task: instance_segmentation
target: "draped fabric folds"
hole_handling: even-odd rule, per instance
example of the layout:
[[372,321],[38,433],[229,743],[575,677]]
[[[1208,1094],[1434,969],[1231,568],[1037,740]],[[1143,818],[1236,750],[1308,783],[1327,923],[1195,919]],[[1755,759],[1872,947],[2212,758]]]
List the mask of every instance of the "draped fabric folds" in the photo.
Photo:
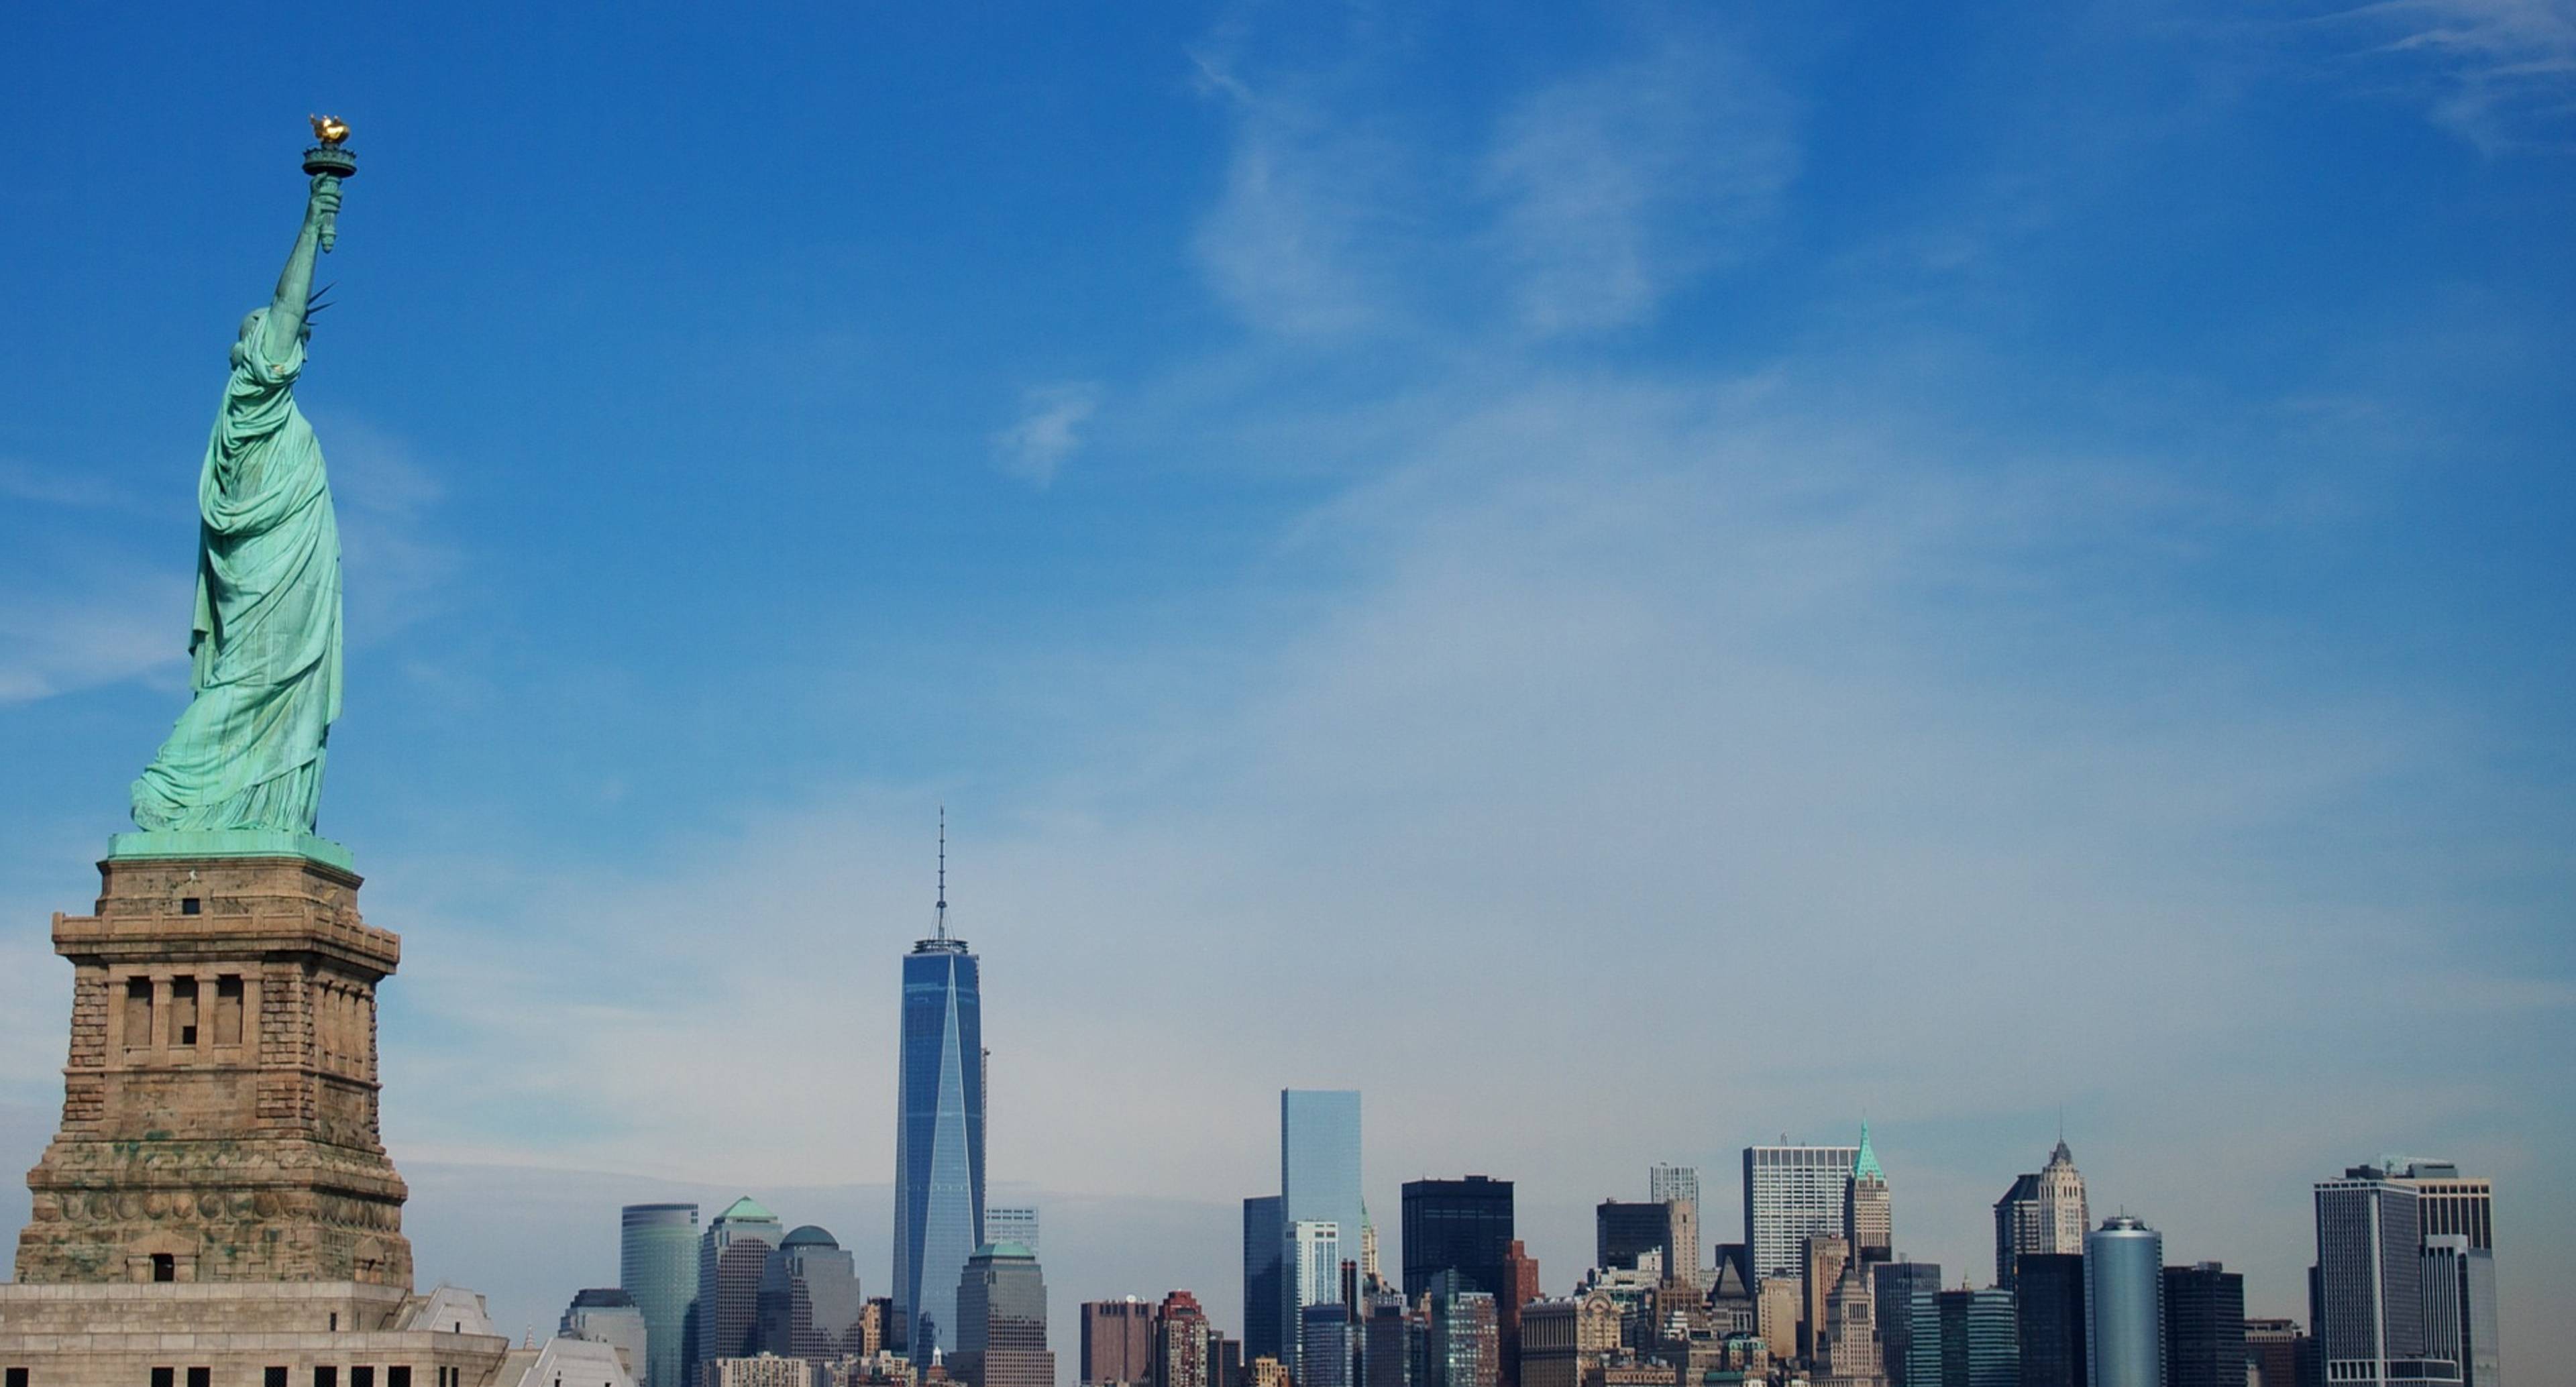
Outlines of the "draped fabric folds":
[[341,551],[320,447],[292,394],[305,359],[300,341],[280,361],[267,359],[265,309],[246,322],[202,467],[200,483],[201,541],[190,649],[192,700],[132,792],[134,821],[143,829],[275,829],[309,833],[314,829],[329,728],[341,711],[342,633]]

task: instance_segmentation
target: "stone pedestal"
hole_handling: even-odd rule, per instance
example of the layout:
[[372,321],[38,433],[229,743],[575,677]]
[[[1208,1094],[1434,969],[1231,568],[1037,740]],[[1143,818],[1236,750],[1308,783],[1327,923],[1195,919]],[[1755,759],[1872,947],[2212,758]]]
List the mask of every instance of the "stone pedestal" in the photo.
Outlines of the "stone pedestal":
[[409,1292],[413,1266],[399,1217],[407,1192],[379,1140],[375,988],[399,963],[399,937],[363,923],[356,904],[360,879],[343,865],[304,855],[123,856],[101,862],[103,889],[93,916],[53,916],[53,945],[76,969],[62,1128],[29,1178],[33,1217],[20,1236],[15,1275],[20,1284],[198,1282],[349,1283]]

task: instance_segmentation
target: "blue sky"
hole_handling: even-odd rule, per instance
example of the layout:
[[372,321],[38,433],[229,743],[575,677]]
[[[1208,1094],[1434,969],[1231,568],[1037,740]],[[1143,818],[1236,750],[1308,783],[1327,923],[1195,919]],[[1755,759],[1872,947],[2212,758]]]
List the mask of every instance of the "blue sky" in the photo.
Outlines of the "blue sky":
[[[493,1288],[515,1321],[610,1273],[608,1202],[685,1186],[841,1192],[888,1178],[894,956],[927,925],[930,823],[950,806],[958,925],[988,958],[997,1176],[1058,1209],[1119,1209],[1205,1238],[1050,1238],[1057,1301],[1189,1285],[1230,1315],[1230,1199],[1267,1189],[1277,1087],[1364,1088],[1373,1205],[1417,1172],[1516,1176],[1550,1288],[1571,1281],[1592,1199],[1638,1192],[1650,1161],[1698,1160],[1716,1192],[1748,1140],[1845,1137],[1866,1110],[1898,1191],[1899,1245],[1982,1276],[1985,1206],[2066,1127],[2099,1201],[2147,1214],[2176,1256],[2243,1266],[2258,1311],[2300,1311],[2308,1181],[2386,1148],[2448,1154],[2500,1179],[2510,1359],[2576,1352],[2540,1295],[2576,1272],[2576,1219],[2548,1156],[2575,1140],[2570,745],[2576,14],[2563,0],[2427,0],[2379,5],[1034,7],[977,11],[501,8],[288,25],[59,6],[20,21],[0,184],[12,316],[0,386],[0,1133],[31,1162],[51,1126],[68,970],[46,951],[45,912],[84,906],[93,855],[182,698],[193,475],[234,322],[263,299],[294,225],[305,112],[344,114],[360,156],[303,397],[331,463],[348,553],[351,687],[322,811],[407,951],[385,1005],[388,1140],[422,1180],[423,1271]],[[842,1224],[878,1284],[887,1252]]]

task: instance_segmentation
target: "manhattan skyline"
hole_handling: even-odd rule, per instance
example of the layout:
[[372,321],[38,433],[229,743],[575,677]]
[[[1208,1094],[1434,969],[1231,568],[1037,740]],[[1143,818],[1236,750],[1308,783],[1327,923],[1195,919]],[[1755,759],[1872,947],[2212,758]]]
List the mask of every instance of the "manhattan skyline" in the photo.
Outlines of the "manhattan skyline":
[[[1146,7],[1112,19],[647,18],[600,34],[497,11],[467,31],[354,15],[308,100],[358,120],[371,163],[332,269],[353,305],[315,344],[348,554],[352,688],[322,832],[363,847],[371,913],[407,940],[383,1017],[386,1138],[414,1185],[421,1274],[485,1286],[512,1327],[613,1276],[616,1204],[742,1196],[834,1230],[884,1289],[895,1067],[888,962],[929,929],[927,825],[952,806],[957,929],[989,960],[993,1200],[1041,1208],[1058,1326],[1078,1300],[1189,1286],[1233,1333],[1239,1200],[1275,1172],[1279,1089],[1364,1092],[1366,1202],[1383,1230],[1412,1178],[1508,1178],[1550,1289],[1589,1258],[1592,1207],[1668,1161],[1707,1175],[1703,1233],[1735,1226],[1727,1179],[1745,1145],[1873,1139],[1897,1189],[1898,1246],[1954,1270],[1990,1263],[1992,1200],[2066,1128],[2096,1203],[2245,1274],[2250,1314],[2299,1315],[2309,1183],[2386,1152],[2446,1158],[2497,1181],[2508,1365],[2576,1352],[2541,1300],[2576,1269],[2576,1217],[2552,1163],[2576,1139],[2569,600],[2570,160],[2558,29],[2464,2],[2423,18],[2321,11],[2273,27],[2089,6],[2000,25],[1854,6],[1813,27],[1748,11],[1449,14],[1447,24]],[[188,489],[218,346],[275,234],[206,216],[210,189],[278,183],[266,130],[304,114],[210,76],[257,45],[216,18],[31,17],[0,234],[28,322],[0,387],[0,496],[19,518],[0,591],[0,1153],[31,1164],[58,1103],[64,982],[44,944],[183,684]],[[1135,1226],[1187,1228],[1191,1265],[1098,1261],[1118,1211]],[[1831,968],[1830,1024],[1763,1041],[1737,986],[1782,1009]],[[594,1191],[584,1242],[518,1244],[566,1182]],[[485,1267],[560,1254],[520,1304]],[[1461,1034],[1509,1039],[1479,1066],[1429,1063]],[[105,172],[86,111],[133,124]],[[1547,1094],[1581,1142],[1511,1119]]]

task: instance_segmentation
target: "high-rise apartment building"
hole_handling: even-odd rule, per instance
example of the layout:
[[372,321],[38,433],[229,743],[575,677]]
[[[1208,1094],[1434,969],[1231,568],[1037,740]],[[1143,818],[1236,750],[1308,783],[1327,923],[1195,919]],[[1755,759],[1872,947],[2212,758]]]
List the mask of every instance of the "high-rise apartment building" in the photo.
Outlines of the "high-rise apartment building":
[[1285,1352],[1283,1308],[1289,1299],[1284,1275],[1286,1229],[1281,1216],[1281,1199],[1277,1196],[1257,1196],[1243,1200],[1243,1345],[1247,1361],[1282,1358]]
[[2219,1263],[2205,1262],[2190,1266],[2170,1266],[2163,1268],[2164,1387],[2245,1387],[2246,1344],[2242,1274],[2225,1271]]
[[703,1365],[717,1359],[756,1357],[760,1353],[758,1312],[759,1292],[769,1256],[782,1243],[784,1231],[777,1216],[745,1195],[711,1221],[699,1239],[693,1377],[703,1377]]
[[829,1231],[807,1224],[789,1232],[764,1266],[758,1300],[758,1346],[762,1351],[824,1363],[861,1351],[858,1330],[866,1303],[851,1254],[840,1247]]
[[987,1243],[971,1253],[955,1290],[957,1351],[947,1359],[952,1375],[973,1387],[1054,1387],[1055,1362],[1047,1342],[1047,1296],[1041,1269],[1029,1250],[1019,1243]]
[[1363,1219],[1361,1094],[1354,1090],[1283,1090],[1281,1094],[1281,1219],[1289,1251],[1296,1251],[1295,1227],[1301,1223],[1331,1224],[1336,1233],[1328,1284],[1303,1300],[1297,1294],[1303,1284],[1314,1281],[1311,1269],[1292,1265],[1283,1269],[1282,1321],[1288,1337],[1286,1366],[1296,1375],[1295,1314],[1305,1303],[1339,1298],[1339,1262],[1345,1255],[1357,1260]]
[[1845,1191],[1844,1223],[1853,1258],[1864,1264],[1887,1260],[1892,1256],[1892,1203],[1887,1179],[1872,1146],[1868,1125],[1863,1122],[1860,1142]]
[[901,1344],[916,1362],[928,1362],[933,1349],[957,1345],[955,1296],[967,1260],[985,1240],[985,1058],[980,1025],[980,965],[965,941],[949,935],[945,915],[943,823],[939,889],[932,937],[917,942],[903,962],[896,1126],[893,1295]]
[[686,1203],[630,1204],[621,1211],[620,1286],[632,1299],[644,1321],[647,1335],[646,1362],[634,1368],[638,1387],[688,1387],[691,1372],[683,1338],[697,1290],[698,1206]]
[[1414,1327],[1409,1312],[1409,1302],[1400,1294],[1384,1292],[1370,1296],[1359,1322],[1360,1341],[1356,1381],[1360,1387],[1412,1387],[1410,1375]]
[[2022,1175],[1995,1206],[1996,1284],[2008,1288],[2015,1285],[2015,1263],[2021,1253],[2036,1252],[2082,1255],[2089,1226],[2089,1208],[2083,1179],[2073,1162],[2070,1149],[2061,1137],[2041,1171]]
[[2015,1294],[2022,1387],[2088,1387],[2089,1362],[2086,1337],[2084,1257],[2080,1254],[2025,1252],[2018,1259],[2018,1284]]
[[1420,1387],[1498,1387],[1500,1370],[1498,1321],[1491,1293],[1466,1289],[1445,1277],[1429,1291],[1428,1356],[1431,1380]]
[[1858,1147],[1789,1145],[1745,1147],[1743,1154],[1743,1196],[1744,1238],[1757,1279],[1799,1276],[1803,1241],[1813,1235],[1843,1236],[1846,1190],[1858,1152]]
[[2087,1387],[2162,1387],[2165,1381],[2162,1237],[2136,1218],[2116,1215],[2087,1236],[2085,1244]]
[[2017,1323],[2012,1292],[1999,1288],[1946,1290],[1935,1295],[1942,1387],[2019,1387]]
[[562,1316],[557,1331],[563,1336],[608,1344],[625,1364],[630,1375],[640,1384],[649,1359],[649,1332],[639,1308],[628,1293],[618,1288],[593,1288],[579,1291]]
[[2456,1361],[2434,1357],[2428,1340],[2419,1195],[2415,1187],[2382,1167],[2365,1165],[2349,1169],[2343,1178],[2318,1182],[2314,1188],[2317,1259],[2312,1275],[2313,1329],[2325,1381],[2336,1387],[2392,1387],[2459,1383],[2462,1375]]
[[1086,1387],[1135,1387],[1148,1382],[1154,1363],[1154,1307],[1133,1295],[1120,1300],[1085,1302],[1079,1308],[1080,1341],[1079,1380]]
[[[1933,1298],[1939,1291],[1940,1266],[1934,1263],[1887,1261],[1869,1266],[1881,1352],[1881,1370],[1891,1387],[1940,1387],[1938,1359],[1938,1318]],[[1915,1358],[1917,1326],[1929,1324],[1931,1341],[1927,1365],[1918,1369]]]
[[1040,1217],[1037,1208],[1025,1206],[990,1206],[985,1209],[983,1223],[983,1240],[989,1242],[1016,1242],[1030,1249],[1032,1255],[1043,1256],[1040,1234]]
[[1297,1221],[1290,1225],[1284,1251],[1284,1270],[1290,1281],[1287,1323],[1291,1331],[1286,1345],[1289,1370],[1302,1385],[1308,1372],[1304,1359],[1305,1310],[1316,1305],[1342,1305],[1340,1225],[1319,1221]]
[[1501,1295],[1506,1289],[1506,1259],[1514,1240],[1514,1187],[1511,1181],[1471,1175],[1456,1179],[1423,1179],[1402,1184],[1402,1291],[1408,1300],[1419,1299],[1438,1272],[1456,1270],[1470,1288]]
[[[1221,1370],[1213,1329],[1200,1305],[1189,1291],[1176,1289],[1165,1296],[1152,1317],[1149,1370],[1146,1379],[1147,1387],[1223,1387],[1216,1379]],[[1085,1356],[1088,1360],[1091,1352],[1086,1344]]]

